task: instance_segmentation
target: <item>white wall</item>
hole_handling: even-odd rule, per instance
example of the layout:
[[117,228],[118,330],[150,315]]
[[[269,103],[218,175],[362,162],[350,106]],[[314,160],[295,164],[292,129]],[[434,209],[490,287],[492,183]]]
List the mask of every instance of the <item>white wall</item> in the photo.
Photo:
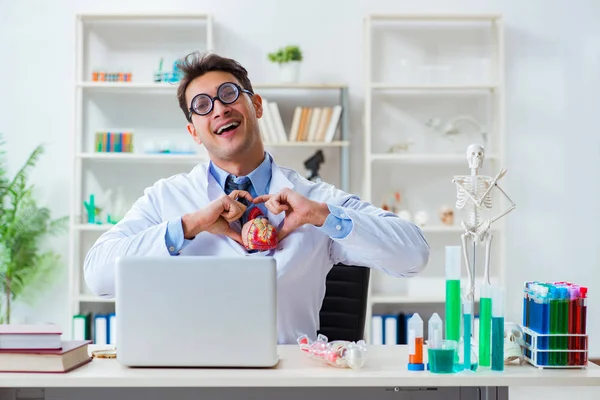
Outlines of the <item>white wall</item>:
[[[173,0],[169,2],[145,1],[8,1],[0,1],[0,130],[7,140],[9,166],[13,172],[37,143],[48,143],[47,151],[34,175],[42,204],[49,204],[55,216],[68,214],[71,173],[71,129],[73,125],[74,35],[74,14],[78,12],[157,11],[161,10],[207,12],[214,15],[216,44],[219,51],[240,60],[249,70],[254,81],[269,81],[276,68],[265,61],[265,53],[293,41],[305,49],[306,60],[302,78],[326,78],[349,83],[352,108],[352,140],[361,143],[362,87],[362,19],[365,14],[375,12],[412,12],[503,13],[506,25],[507,131],[508,173],[505,186],[519,209],[509,216],[508,318],[519,322],[521,311],[521,287],[524,280],[569,280],[589,285],[591,346],[593,355],[600,357],[600,318],[594,318],[600,305],[599,251],[596,230],[600,217],[596,198],[600,193],[600,181],[595,177],[600,166],[600,137],[597,133],[596,93],[600,87],[600,29],[594,23],[599,15],[600,5],[592,0],[545,0],[511,1],[445,0],[330,1],[306,0],[300,2],[269,0],[239,1]],[[33,321],[57,321],[65,330],[70,328],[70,317],[67,313],[66,270],[62,281],[48,292],[35,308],[18,307],[16,317]],[[361,190],[362,148],[357,145],[352,148],[352,189]],[[57,250],[67,258],[67,241],[66,237],[56,243]]]

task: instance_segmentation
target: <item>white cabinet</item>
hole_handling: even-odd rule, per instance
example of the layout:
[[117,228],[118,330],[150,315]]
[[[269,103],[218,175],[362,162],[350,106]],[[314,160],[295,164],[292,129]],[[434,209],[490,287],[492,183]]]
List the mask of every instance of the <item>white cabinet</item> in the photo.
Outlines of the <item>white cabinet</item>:
[[[83,276],[83,265],[86,253],[99,236],[111,226],[107,221],[108,215],[118,219],[144,191],[158,179],[188,170],[205,156],[187,145],[192,142],[186,129],[185,116],[179,107],[176,95],[177,78],[173,73],[173,65],[179,58],[193,51],[213,50],[213,18],[206,14],[84,14],[76,16],[75,102],[75,122],[73,132],[73,167],[69,269],[70,315],[82,313],[111,312],[102,306],[108,302],[93,295],[86,286]],[[84,203],[92,193],[101,211],[96,221],[89,223]],[[98,142],[96,137],[104,132],[113,140],[112,151],[107,152],[106,143]],[[167,154],[159,151],[167,147],[173,152]]]
[[[370,336],[370,315],[424,310],[427,319],[433,310],[443,315],[445,298],[444,259],[446,245],[461,245],[461,211],[456,209],[456,188],[452,181],[453,175],[470,175],[466,154],[467,146],[472,143],[482,144],[486,151],[484,167],[479,173],[493,176],[504,167],[504,48],[502,17],[495,15],[369,15],[364,20],[365,65],[364,156],[365,163],[364,198],[379,206],[386,204],[400,214],[409,216],[416,222],[415,217],[428,217],[422,229],[431,247],[431,257],[428,267],[419,276],[408,279],[399,279],[374,271],[371,277],[366,336]],[[491,265],[492,282],[503,282],[506,254],[502,219],[492,225],[494,230]],[[483,276],[483,247],[478,247],[476,258],[476,272],[478,284]],[[454,224],[442,224],[439,213],[444,206],[454,213]],[[490,216],[496,215],[506,208],[506,202],[496,194]],[[505,180],[516,179],[509,170]],[[466,283],[466,270],[463,262],[463,276]]]

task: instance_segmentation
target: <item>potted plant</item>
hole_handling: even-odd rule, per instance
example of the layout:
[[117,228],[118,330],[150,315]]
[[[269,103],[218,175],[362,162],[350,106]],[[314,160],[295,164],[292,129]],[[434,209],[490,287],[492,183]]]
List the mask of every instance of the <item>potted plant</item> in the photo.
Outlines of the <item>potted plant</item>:
[[[60,256],[51,251],[42,249],[42,241],[46,235],[60,233],[67,230],[68,222],[68,217],[52,219],[48,208],[38,206],[33,190],[33,186],[28,182],[29,173],[45,149],[39,145],[30,155],[24,164],[17,172],[13,178],[9,179],[4,157],[5,152],[0,148],[0,323],[11,323],[11,305],[17,299],[31,301],[48,286],[52,277],[58,270]],[[5,145],[0,136],[0,147]]]
[[274,52],[268,54],[269,61],[279,64],[280,80],[281,82],[292,83],[298,81],[299,77],[301,63],[303,59],[303,55],[299,46],[294,45],[290,45],[281,48]]

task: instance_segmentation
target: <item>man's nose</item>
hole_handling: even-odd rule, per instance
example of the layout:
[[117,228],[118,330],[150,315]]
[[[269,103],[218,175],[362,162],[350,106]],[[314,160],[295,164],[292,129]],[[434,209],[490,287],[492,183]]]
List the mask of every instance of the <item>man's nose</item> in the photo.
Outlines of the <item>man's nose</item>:
[[219,100],[215,100],[214,102],[213,109],[213,118],[225,117],[226,116],[231,112],[231,107],[228,105],[223,103]]

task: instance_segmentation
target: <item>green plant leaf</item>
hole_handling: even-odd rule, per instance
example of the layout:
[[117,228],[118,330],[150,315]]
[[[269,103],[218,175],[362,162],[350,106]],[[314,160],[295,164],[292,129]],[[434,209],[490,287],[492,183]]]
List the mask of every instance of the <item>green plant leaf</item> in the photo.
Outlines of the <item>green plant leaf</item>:
[[303,61],[303,55],[301,50],[299,46],[293,45],[289,45],[284,47],[280,48],[274,52],[267,54],[269,60],[276,63],[286,63],[292,61]]
[[[51,251],[43,252],[41,248],[47,235],[61,234],[67,230],[69,218],[64,216],[53,220],[49,208],[38,206],[34,193],[33,186],[28,183],[30,173],[45,150],[38,145],[12,179],[8,179],[8,175],[4,158],[5,152],[0,149],[0,311],[0,321],[7,321],[10,316],[7,311],[7,303],[16,299],[33,303],[37,298],[52,282],[62,264],[59,256]],[[5,144],[0,139],[0,145]]]

